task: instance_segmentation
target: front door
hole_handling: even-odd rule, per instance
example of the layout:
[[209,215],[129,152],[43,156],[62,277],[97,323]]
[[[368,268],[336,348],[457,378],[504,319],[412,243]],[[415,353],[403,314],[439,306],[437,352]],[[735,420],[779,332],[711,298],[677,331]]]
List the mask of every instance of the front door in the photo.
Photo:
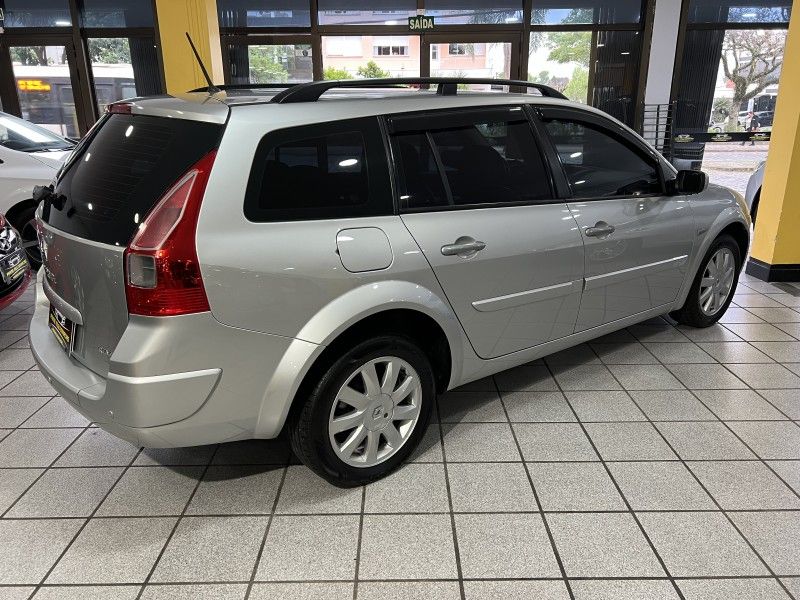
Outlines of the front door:
[[568,206],[579,226],[585,248],[585,281],[576,330],[584,330],[667,304],[675,300],[685,279],[694,238],[690,204],[683,196],[665,196],[663,178],[657,157],[625,130],[607,119],[583,111],[567,109],[543,109],[544,127],[555,147],[574,198]]
[[454,111],[436,111],[420,115],[395,116],[389,120],[403,221],[425,255],[477,354],[483,358],[497,357],[571,334],[577,317],[583,271],[583,247],[577,226],[565,202],[555,200],[549,172],[522,107],[503,107]]

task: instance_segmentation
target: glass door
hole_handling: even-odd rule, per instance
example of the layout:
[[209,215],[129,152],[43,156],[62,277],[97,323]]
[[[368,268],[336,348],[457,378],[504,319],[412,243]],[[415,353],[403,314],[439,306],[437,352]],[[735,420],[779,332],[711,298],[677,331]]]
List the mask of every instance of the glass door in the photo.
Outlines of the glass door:
[[224,45],[226,49],[225,75],[227,84],[299,83],[313,80],[312,38],[305,36],[230,36]]
[[[518,35],[510,34],[460,34],[423,34],[423,56],[428,59],[427,65],[423,60],[423,71],[427,67],[425,75],[447,77],[493,78],[514,79],[526,79],[520,76],[520,39]],[[464,85],[463,88],[485,91],[503,91],[506,87],[482,83],[481,85]]]

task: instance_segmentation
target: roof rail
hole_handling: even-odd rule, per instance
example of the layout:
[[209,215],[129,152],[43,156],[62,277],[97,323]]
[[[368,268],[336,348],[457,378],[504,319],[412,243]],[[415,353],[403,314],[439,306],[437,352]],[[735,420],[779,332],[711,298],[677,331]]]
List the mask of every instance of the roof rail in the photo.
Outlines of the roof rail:
[[332,89],[341,88],[368,88],[391,87],[414,85],[426,86],[437,85],[437,94],[442,95],[457,95],[458,84],[486,84],[537,89],[543,96],[552,98],[567,99],[562,93],[551,87],[546,85],[525,81],[489,78],[433,77],[400,77],[394,78],[338,80],[317,81],[295,85],[276,94],[269,102],[274,103],[288,103],[311,102],[317,101],[324,93]]
[[[260,83],[256,84],[236,84],[218,85],[214,86],[218,91],[235,90],[260,89],[285,89],[301,84],[293,83]],[[187,93],[202,92],[207,92],[209,87],[200,87],[188,91]]]

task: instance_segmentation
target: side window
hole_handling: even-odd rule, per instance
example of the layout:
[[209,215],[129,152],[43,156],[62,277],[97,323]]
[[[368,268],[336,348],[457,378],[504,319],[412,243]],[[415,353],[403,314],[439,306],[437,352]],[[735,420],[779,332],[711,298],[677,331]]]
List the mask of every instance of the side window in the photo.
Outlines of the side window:
[[332,124],[326,123],[273,132],[263,138],[256,152],[245,201],[245,214],[251,221],[270,221],[333,218],[387,214],[391,214],[392,208],[385,154],[376,121],[369,118]]
[[[478,114],[473,121],[459,126],[398,135],[394,136],[401,202],[404,209],[428,209],[504,203],[530,203],[550,200],[552,196],[548,172],[527,120],[515,117],[511,119],[482,118]],[[447,116],[443,115],[440,121],[447,122]]]
[[556,149],[575,198],[590,198],[654,194],[663,192],[657,163],[613,134],[593,125],[578,121],[556,119],[544,122]]

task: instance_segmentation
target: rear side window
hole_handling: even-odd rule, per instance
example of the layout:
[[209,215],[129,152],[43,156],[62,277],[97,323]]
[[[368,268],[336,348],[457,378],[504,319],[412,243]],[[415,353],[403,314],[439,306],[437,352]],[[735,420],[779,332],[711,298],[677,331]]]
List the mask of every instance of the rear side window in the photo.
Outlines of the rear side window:
[[522,112],[507,112],[508,117],[496,117],[497,111],[483,115],[478,111],[466,123],[460,114],[458,126],[447,127],[447,114],[436,120],[443,126],[420,132],[398,133],[393,140],[398,165],[401,206],[406,209],[442,209],[450,207],[490,205],[509,203],[533,203],[549,201],[553,198],[548,172],[529,123]]
[[202,157],[217,147],[223,129],[221,125],[152,116],[113,114],[106,119],[72,158],[56,185],[55,194],[63,197],[64,202],[60,210],[48,203],[44,220],[55,228],[80,237],[107,244],[126,246],[140,224],[166,191]]
[[272,132],[263,138],[256,151],[245,200],[245,214],[251,221],[271,221],[334,218],[392,214],[392,205],[385,151],[376,119],[369,118],[319,124]]
[[546,127],[555,146],[575,198],[589,198],[657,194],[663,191],[657,163],[617,136],[601,128],[584,122],[558,119],[546,121]]

